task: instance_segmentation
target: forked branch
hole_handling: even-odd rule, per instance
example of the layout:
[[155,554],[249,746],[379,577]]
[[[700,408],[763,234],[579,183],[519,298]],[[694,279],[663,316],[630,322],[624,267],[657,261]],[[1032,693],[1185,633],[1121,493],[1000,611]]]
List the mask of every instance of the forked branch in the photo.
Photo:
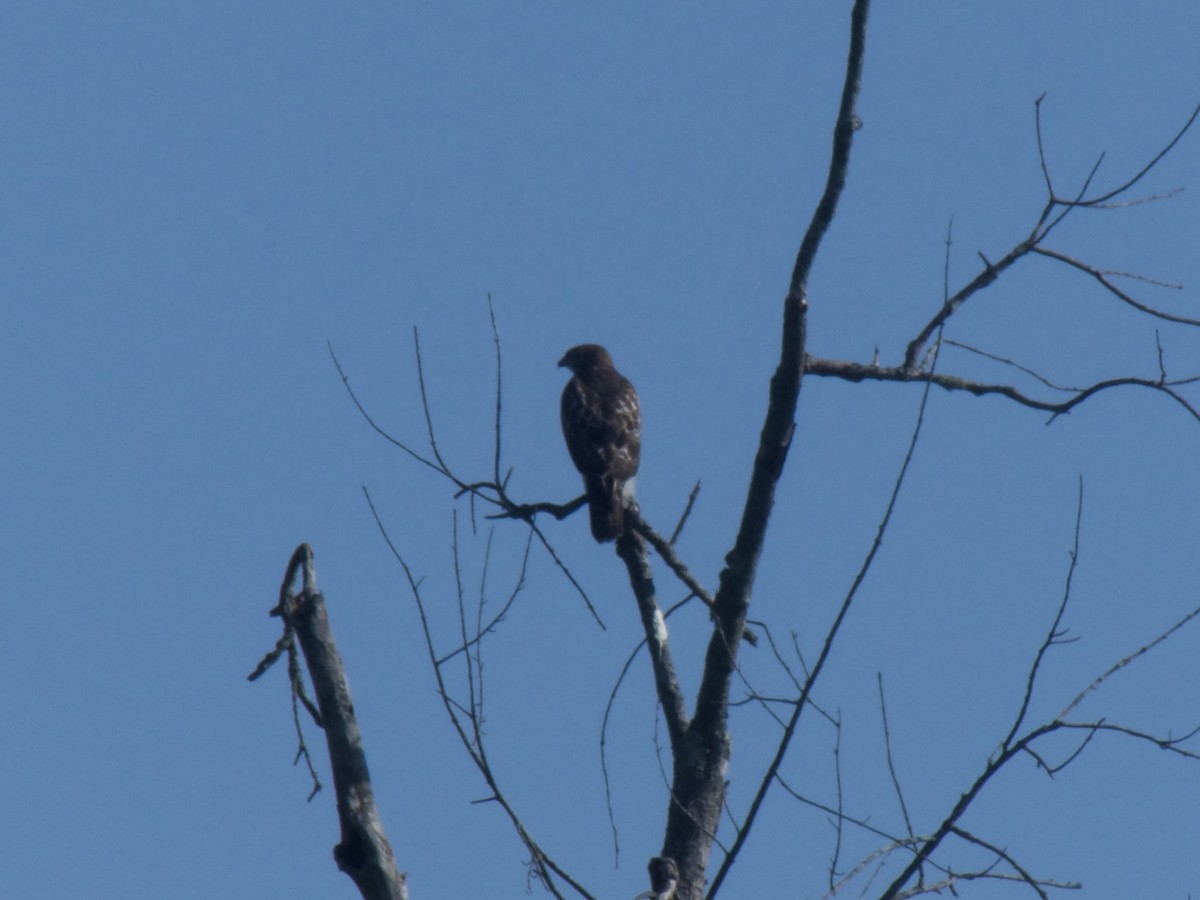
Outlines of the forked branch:
[[[1071,265],[1096,277],[1111,293],[1145,313],[1180,324],[1199,325],[1199,320],[1164,313],[1136,301],[1115,287],[1098,269],[1046,248],[1042,245],[1050,233],[1075,209],[1105,210],[1114,208],[1113,200],[1124,195],[1159,163],[1180,141],[1200,115],[1200,106],[1196,107],[1178,132],[1135,174],[1111,190],[1092,196],[1088,193],[1103,157],[1099,158],[1085,179],[1081,188],[1073,197],[1062,197],[1055,191],[1047,162],[1042,136],[1041,107],[1043,96],[1035,102],[1035,126],[1038,152],[1047,192],[1045,203],[1030,232],[994,264],[980,254],[983,264],[981,270],[960,290],[944,299],[940,308],[907,345],[898,372],[914,372],[920,369],[919,362],[932,336],[970,299],[997,281],[1003,273],[1028,255],[1034,253]],[[1019,399],[1000,386],[988,386],[986,392],[1003,394]],[[820,374],[838,374],[831,366]],[[898,376],[887,380],[907,380]]]
[[[1200,731],[1197,727],[1180,737],[1160,736],[1102,719],[1082,722],[1066,721],[1065,716],[1109,677],[1149,653],[1200,615],[1200,607],[1193,609],[1172,626],[1112,666],[1092,682],[1053,720],[1022,731],[1030,703],[1045,656],[1053,647],[1066,643],[1063,620],[1071,595],[1072,577],[1079,554],[1079,539],[1082,514],[1082,486],[1076,514],[1075,532],[1064,594],[1053,620],[1031,665],[1021,703],[1008,733],[971,785],[963,792],[951,811],[933,833],[913,846],[913,857],[880,896],[880,900],[890,900],[913,895],[908,885],[947,837],[963,834],[959,822],[994,776],[1016,757],[1027,756],[1051,776],[1073,763],[1097,734],[1113,734],[1145,742],[1189,760],[1200,762],[1200,753],[1183,746]],[[1060,762],[1050,762],[1038,750],[1043,738],[1056,733],[1078,731],[1084,735],[1079,745]]]

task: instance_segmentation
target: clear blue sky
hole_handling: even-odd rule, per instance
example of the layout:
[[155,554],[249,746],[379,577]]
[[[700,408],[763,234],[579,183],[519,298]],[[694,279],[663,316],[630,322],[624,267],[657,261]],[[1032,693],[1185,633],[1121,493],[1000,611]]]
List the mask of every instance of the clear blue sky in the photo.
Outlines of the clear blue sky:
[[[244,677],[279,633],[267,614],[292,547],[309,540],[352,681],[383,816],[415,898],[522,897],[524,853],[457,746],[434,694],[413,607],[360,494],[369,485],[395,540],[421,577],[445,647],[454,637],[449,489],[368,431],[345,395],[325,350],[332,340],[365,404],[399,438],[423,440],[410,329],[418,325],[443,452],[470,478],[489,474],[493,358],[485,298],[493,295],[505,356],[505,454],[519,498],[565,500],[579,491],[558,427],[559,354],[581,340],[604,342],[640,391],[646,420],[640,495],[645,514],[668,529],[696,478],[705,485],[680,553],[711,584],[735,529],[777,343],[779,310],[799,237],[821,187],[846,48],[849,4],[94,3],[9,1],[0,13],[0,417],[0,609],[2,897],[354,898],[329,853],[338,833],[330,790],[306,805],[282,670],[251,686]],[[1052,716],[1094,676],[1197,604],[1200,425],[1163,397],[1127,389],[1092,401],[1057,423],[999,400],[934,393],[924,439],[879,561],[849,621],[817,699],[843,716],[842,771],[847,809],[890,831],[904,830],[884,767],[875,673],[886,679],[895,759],[918,832],[933,828],[1005,733],[1066,575],[1079,476],[1086,481],[1081,556],[1067,626],[1080,639],[1051,657],[1032,712]],[[1200,7],[1189,1],[972,4],[915,0],[874,10],[850,183],[811,280],[811,353],[892,364],[940,301],[945,231],[954,218],[951,282],[957,286],[1028,233],[1044,199],[1033,134],[1033,100],[1042,93],[1048,159],[1065,193],[1106,150],[1097,184],[1111,186],[1151,157],[1200,102]],[[639,663],[620,696],[610,748],[622,856],[614,869],[596,746],[604,701],[637,636],[637,619],[612,550],[593,545],[582,516],[546,527],[610,626],[601,632],[543,554],[533,553],[526,590],[487,654],[489,753],[534,835],[599,897],[632,897],[644,888],[644,860],[658,849],[665,806],[649,672]],[[998,781],[963,822],[1041,875],[1085,881],[1085,896],[1181,898],[1200,890],[1200,769],[1145,747],[1098,739],[1078,764],[1051,781],[1023,762]],[[873,533],[912,426],[918,389],[807,380],[753,611],[812,654]],[[961,311],[948,336],[1021,360],[1063,384],[1157,371],[1154,328],[1080,276],[1031,259]],[[1050,245],[1100,265],[1185,284],[1182,293],[1132,284],[1145,301],[1197,316],[1200,132],[1147,179],[1138,195],[1188,187],[1171,201],[1070,219]],[[826,819],[775,795],[728,896],[820,897],[833,838]],[[1195,627],[1116,680],[1082,711],[1164,733],[1198,722]],[[740,814],[769,750],[773,727],[749,707],[736,713],[731,803]],[[794,785],[832,802],[832,733],[812,718],[785,770]],[[510,589],[523,533],[510,524],[497,529],[487,592],[495,603]],[[1158,329],[1171,375],[1200,374],[1200,334],[1164,324]],[[693,688],[704,616],[691,610],[672,627],[684,679]],[[766,692],[787,685],[762,649],[747,652],[747,669]],[[948,351],[943,370],[996,379],[1013,374]],[[463,538],[465,579],[478,585],[483,543]],[[879,842],[855,833],[841,862],[848,867]],[[989,886],[969,897],[1022,896],[1023,888]]]

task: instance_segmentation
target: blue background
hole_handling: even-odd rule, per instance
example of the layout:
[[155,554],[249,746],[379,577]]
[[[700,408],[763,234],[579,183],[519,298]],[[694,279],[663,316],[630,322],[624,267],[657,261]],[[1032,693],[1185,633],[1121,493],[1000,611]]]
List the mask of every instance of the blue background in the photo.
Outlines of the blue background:
[[[329,855],[338,833],[330,790],[306,805],[282,668],[252,686],[244,678],[279,632],[267,614],[292,547],[309,540],[350,676],[382,813],[414,898],[523,896],[525,853],[460,750],[435,694],[413,605],[359,490],[365,484],[422,585],[443,650],[456,635],[449,486],[378,438],[355,412],[327,355],[330,340],[370,412],[399,439],[424,442],[411,329],[418,325],[440,448],[464,478],[490,474],[494,362],[486,297],[493,296],[504,356],[504,454],[519,499],[566,501],[580,489],[558,433],[559,354],[574,342],[603,342],[641,393],[646,428],[639,494],[645,515],[668,531],[697,478],[704,485],[679,552],[712,585],[735,531],[777,347],[780,306],[800,236],[822,187],[846,51],[850,4],[10,2],[0,11],[0,561],[2,896],[16,898],[357,897]],[[1047,658],[1030,715],[1051,718],[1094,677],[1196,606],[1200,424],[1162,395],[1124,388],[1093,399],[1059,422],[998,399],[934,392],[921,445],[880,556],[844,630],[816,700],[843,720],[840,761],[845,809],[894,834],[904,831],[884,759],[876,676],[884,676],[895,761],[917,833],[931,832],[1006,734],[1067,576],[1079,477],[1085,481],[1080,563],[1065,624],[1079,640]],[[1047,158],[1062,193],[1072,193],[1102,150],[1098,187],[1112,187],[1153,157],[1200,101],[1200,7],[1190,2],[953,3],[914,0],[873,11],[850,183],[811,278],[810,352],[892,365],[941,301],[946,230],[953,218],[952,289],[1027,236],[1044,202],[1032,104],[1041,93]],[[544,553],[535,548],[520,600],[485,649],[488,750],[502,784],[536,838],[599,897],[633,897],[661,840],[666,801],[650,676],[642,658],[619,695],[607,746],[621,853],[615,864],[599,766],[599,719],[639,627],[619,564],[576,517],[544,527],[608,623],[602,632]],[[1087,897],[1183,897],[1200,886],[1200,768],[1148,746],[1102,737],[1053,780],[1022,759],[988,787],[962,823],[1041,876],[1083,881]],[[751,613],[811,658],[876,529],[914,422],[919,387],[807,380]],[[959,311],[947,336],[1017,360],[1066,385],[1157,372],[1156,327],[1171,376],[1200,372],[1197,333],[1140,317],[1080,273],[1031,257]],[[1196,317],[1199,135],[1190,135],[1134,192],[1138,197],[1188,187],[1169,201],[1071,216],[1048,244],[1096,264],[1186,285],[1182,292],[1124,281],[1142,301]],[[835,837],[828,817],[775,792],[726,891],[730,896],[821,897]],[[1198,722],[1195,627],[1113,679],[1078,712],[1164,734]],[[460,554],[468,601],[497,607],[516,582],[525,534],[517,524],[497,525],[484,581],[485,523],[459,507]],[[759,708],[735,711],[730,807],[741,816],[778,733]],[[833,804],[833,730],[812,716],[783,771],[796,789]],[[706,617],[691,607],[671,620],[677,662],[690,695],[701,659]],[[941,370],[1042,388],[1015,372],[948,348]],[[762,648],[745,653],[746,676],[765,694],[789,693],[781,669]],[[883,845],[879,837],[847,831],[842,870]],[[948,848],[956,870],[986,865],[985,854]],[[970,897],[1012,896],[1021,886],[980,883]],[[1075,745],[1058,740],[1044,750],[1060,761]],[[664,601],[683,593],[660,572]]]

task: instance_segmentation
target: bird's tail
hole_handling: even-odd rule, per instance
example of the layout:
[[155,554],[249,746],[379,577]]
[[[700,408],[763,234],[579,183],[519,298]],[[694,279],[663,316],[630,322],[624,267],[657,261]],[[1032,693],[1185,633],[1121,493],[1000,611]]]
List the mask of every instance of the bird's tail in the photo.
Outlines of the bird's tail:
[[624,499],[622,483],[609,477],[600,477],[593,480],[589,479],[587,490],[591,529],[596,542],[605,542],[614,540],[624,528]]

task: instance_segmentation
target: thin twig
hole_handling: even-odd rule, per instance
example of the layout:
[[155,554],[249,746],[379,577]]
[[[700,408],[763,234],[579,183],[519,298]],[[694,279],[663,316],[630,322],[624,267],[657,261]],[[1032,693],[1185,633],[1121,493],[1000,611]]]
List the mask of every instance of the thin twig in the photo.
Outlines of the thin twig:
[[[432,632],[418,581],[389,535],[368,493],[367,501],[379,531],[390,551],[401,567],[416,605],[426,649],[433,671],[439,696],[460,741],[491,791],[489,801],[497,803],[505,813],[521,841],[530,853],[530,865],[540,883],[555,897],[564,900],[562,892],[555,883],[554,875],[582,897],[593,900],[593,896],[548,855],[534,839],[500,788],[483,746],[481,725],[474,704],[466,708],[453,700],[437,661],[439,656],[434,646]],[[466,716],[466,726],[460,716]]]
[[1028,672],[1025,689],[1020,708],[1011,728],[1001,744],[1002,750],[1010,745],[1023,724],[1032,699],[1037,676],[1042,662],[1049,649],[1053,646],[1065,643],[1066,632],[1060,628],[1065,611],[1070,599],[1073,580],[1078,564],[1083,504],[1083,480],[1081,475],[1079,482],[1073,541],[1063,594],[1054,619],[1043,641],[1036,654]]
[[692,511],[699,492],[701,487],[701,483],[698,479],[689,494],[683,511],[668,541],[670,545],[674,546],[678,540],[687,521]]
[[[534,533],[531,529],[528,535],[522,557],[517,582],[498,612],[485,624],[476,624],[476,634],[462,645],[447,653],[436,661],[436,665],[442,665],[458,654],[469,650],[480,643],[484,636],[494,632],[499,624],[504,620],[525,584],[528,562]],[[490,553],[491,534],[489,533],[487,548]],[[482,602],[479,609],[482,617]]]
[[495,409],[493,477],[498,485],[502,480],[500,474],[501,464],[502,424],[502,368],[501,345],[497,324],[492,296],[489,291],[488,298],[488,310],[496,357],[496,386]]
[[877,673],[877,680],[887,766],[902,814],[909,840],[915,839],[915,834],[893,759],[890,731],[888,720],[882,673]]
[[840,755],[842,730],[839,718],[835,732],[835,739],[833,751],[835,782],[836,809],[837,813],[834,818],[835,828],[835,839],[829,867],[829,884],[831,892],[835,889],[839,863],[843,840],[843,826],[845,821],[843,787]]
[[1189,612],[1168,629],[1146,644],[1121,659],[1096,678],[1075,697],[1062,711],[1057,718],[1061,721],[1084,700],[1088,695],[1096,690],[1109,678],[1165,641],[1194,619],[1200,614],[1200,605]]
[[424,456],[393,436],[379,425],[375,421],[361,402],[351,386],[348,377],[336,355],[331,342],[327,342],[328,351],[346,390],[355,406],[368,424],[374,431],[390,443],[424,465],[454,480],[450,474],[440,467],[438,463]]
[[1164,147],[1130,179],[1107,193],[1091,199],[1082,204],[1090,207],[1102,205],[1130,189],[1147,174],[1168,154],[1190,129],[1200,114],[1200,103],[1193,110],[1184,124]]
[[1044,881],[1040,882],[1036,879],[1025,869],[1017,863],[1013,857],[1004,850],[956,826],[952,829],[952,833],[964,840],[988,850],[1009,864],[1022,880],[1034,889],[1042,900],[1048,900],[1048,894],[1042,889],[1042,885],[1049,883]]
[[951,346],[1015,369],[1033,378],[1052,390],[1067,393],[1083,390],[1081,388],[1063,386],[1052,381],[1031,368],[1013,359],[958,341],[943,337],[943,346]]
[[[1031,251],[1042,256],[1062,262],[1093,277],[1097,281],[1109,292],[1125,303],[1142,312],[1157,318],[1176,323],[1200,327],[1200,319],[1176,315],[1159,310],[1137,300],[1114,284],[1109,278],[1110,274],[1126,274],[1124,273],[1108,273],[1061,252],[1040,247],[1036,247]],[[1152,282],[1162,287],[1177,287],[1156,282]],[[1152,281],[1144,276],[1141,280]]]

